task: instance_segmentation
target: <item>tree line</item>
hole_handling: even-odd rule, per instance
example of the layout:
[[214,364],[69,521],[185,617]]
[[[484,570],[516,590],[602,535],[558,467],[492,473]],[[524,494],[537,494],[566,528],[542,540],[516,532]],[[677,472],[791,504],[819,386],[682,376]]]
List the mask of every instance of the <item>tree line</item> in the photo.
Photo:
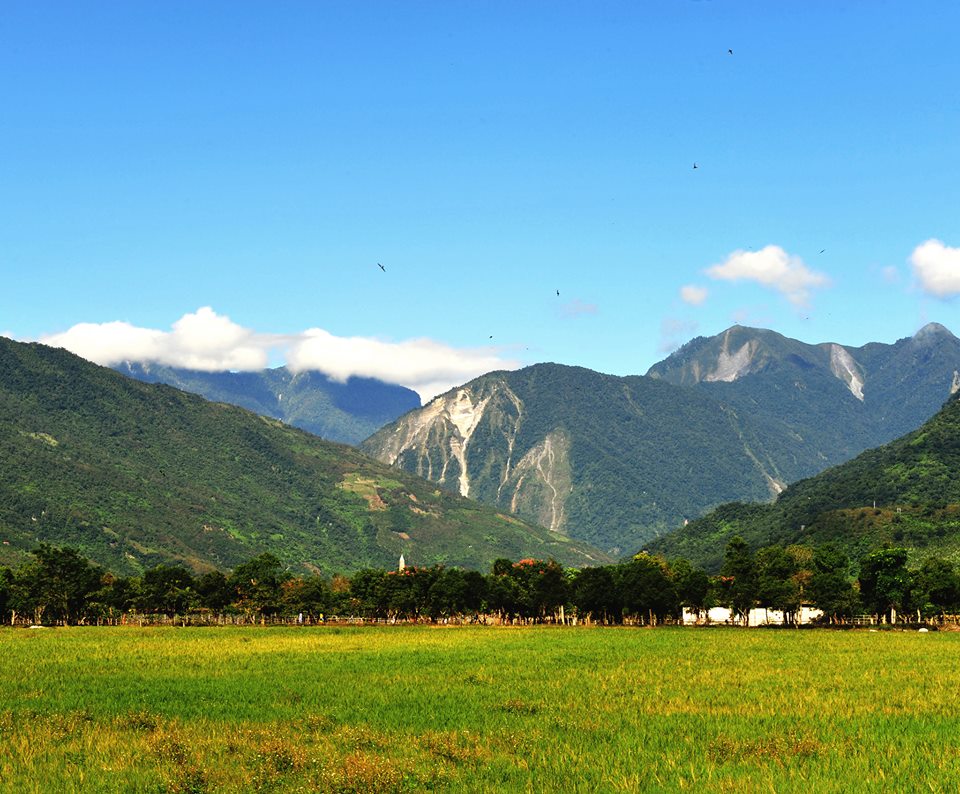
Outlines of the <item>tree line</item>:
[[100,568],[73,548],[39,544],[28,561],[15,568],[0,567],[0,621],[5,623],[68,624],[123,621],[138,616],[228,615],[251,621],[280,618],[316,623],[330,616],[425,621],[496,619],[501,622],[581,622],[652,625],[681,620],[684,608],[702,617],[713,606],[725,606],[743,623],[754,607],[780,611],[786,625],[795,624],[804,605],[823,611],[823,622],[840,623],[865,612],[882,621],[939,619],[960,612],[960,575],[952,562],[932,556],[917,567],[909,567],[907,549],[888,546],[866,555],[855,564],[838,546],[770,546],[754,551],[738,536],[727,544],[720,574],[712,575],[682,559],[670,561],[644,552],[614,565],[569,570],[554,560],[496,560],[488,574],[439,565],[398,570],[363,569],[350,576],[295,575],[274,554],[263,553],[227,572],[213,570],[198,574],[178,565],[159,565],[138,576],[117,576]]

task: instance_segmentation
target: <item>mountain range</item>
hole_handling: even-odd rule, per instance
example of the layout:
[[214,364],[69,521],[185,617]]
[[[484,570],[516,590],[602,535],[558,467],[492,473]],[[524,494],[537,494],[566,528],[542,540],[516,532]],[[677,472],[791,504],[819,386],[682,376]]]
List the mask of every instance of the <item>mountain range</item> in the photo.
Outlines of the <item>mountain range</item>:
[[20,562],[39,541],[77,547],[87,557],[117,573],[136,573],[159,563],[180,563],[195,569],[230,568],[266,550],[276,554],[290,569],[351,572],[366,566],[394,567],[401,552],[412,565],[447,564],[486,570],[496,558],[551,557],[573,566],[611,559],[583,544],[448,492],[414,476],[376,462],[351,447],[332,443],[272,419],[163,385],[139,382],[62,350],[0,338],[0,563]]
[[419,395],[411,389],[370,378],[352,377],[342,383],[316,371],[294,372],[284,367],[252,372],[209,372],[177,368],[142,362],[123,362],[114,368],[124,374],[145,382],[166,384],[204,397],[209,400],[237,405],[262,415],[275,418],[328,440],[355,445],[384,425],[421,404]]
[[809,345],[763,329],[735,326],[714,337],[695,339],[649,370],[646,376],[617,377],[554,364],[540,364],[517,371],[489,373],[439,397],[382,428],[361,444],[361,449],[383,461],[567,535],[587,541],[614,554],[632,550],[727,501],[772,499],[794,481],[807,477],[918,426],[960,387],[960,341],[941,325],[929,324],[913,336],[894,343],[846,347],[832,343]]

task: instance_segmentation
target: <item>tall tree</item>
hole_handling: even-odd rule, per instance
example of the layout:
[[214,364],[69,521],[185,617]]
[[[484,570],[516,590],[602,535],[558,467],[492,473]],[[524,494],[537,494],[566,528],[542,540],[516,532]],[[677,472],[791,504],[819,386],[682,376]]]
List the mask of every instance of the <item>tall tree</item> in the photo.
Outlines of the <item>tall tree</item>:
[[725,550],[724,562],[721,572],[721,590],[730,608],[745,624],[749,624],[749,612],[756,605],[757,595],[757,577],[754,557],[747,543],[739,536],[734,536],[728,543]]
[[698,618],[710,608],[712,601],[710,576],[702,569],[693,567],[688,560],[682,558],[672,562],[670,566],[674,583],[681,607],[685,608],[694,612]]
[[78,550],[69,547],[59,548],[42,542],[32,553],[34,561],[18,569],[17,577],[20,581],[21,605],[32,610],[36,621],[75,623],[84,617],[90,596],[101,587],[102,570],[80,554]]
[[760,608],[782,611],[784,624],[796,623],[796,614],[800,608],[800,592],[796,575],[799,569],[796,558],[781,546],[774,545],[761,549],[755,558],[757,592],[757,601]]
[[628,614],[636,615],[643,622],[661,622],[668,616],[676,616],[680,610],[679,599],[666,562],[661,558],[642,553],[637,555],[629,561],[618,566],[618,583],[624,611]]
[[808,588],[808,593],[811,605],[822,611],[829,621],[838,622],[853,614],[858,607],[859,601],[850,573],[850,560],[837,543],[827,543],[815,548],[812,564],[813,569]]
[[195,588],[195,581],[191,572],[181,566],[161,565],[145,571],[142,578],[138,606],[142,611],[167,614],[168,618],[184,614],[197,604],[198,598]]
[[909,605],[908,600],[911,588],[911,577],[906,566],[908,555],[907,549],[899,547],[888,547],[867,555],[861,560],[859,580],[861,597],[866,608],[878,616],[883,616],[891,622],[896,622],[896,612],[903,612]]
[[612,566],[599,566],[597,567],[585,567],[576,573],[572,586],[572,599],[580,614],[602,622],[621,622],[622,612]]
[[945,613],[955,613],[960,607],[960,579],[953,563],[942,558],[930,557],[924,561],[914,577],[914,591],[911,599],[916,608],[921,610],[924,616],[941,615]]
[[269,615],[276,614],[280,607],[282,582],[290,576],[284,572],[282,562],[274,555],[268,552],[260,555],[236,567],[229,578],[230,583],[237,595],[237,604],[241,609],[249,614]]

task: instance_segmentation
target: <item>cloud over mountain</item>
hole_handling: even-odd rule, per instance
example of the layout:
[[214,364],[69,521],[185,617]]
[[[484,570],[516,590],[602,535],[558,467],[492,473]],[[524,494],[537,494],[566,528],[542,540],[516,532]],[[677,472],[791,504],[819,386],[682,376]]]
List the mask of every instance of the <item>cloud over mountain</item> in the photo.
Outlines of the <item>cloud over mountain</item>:
[[344,380],[353,375],[378,378],[387,382],[400,384],[416,390],[425,401],[446,390],[492,370],[517,368],[518,363],[501,359],[492,348],[454,348],[429,339],[416,339],[397,342],[361,337],[338,337],[318,328],[308,330],[290,347],[287,357],[287,366],[296,371],[314,369],[322,371],[334,379]]
[[286,359],[287,366],[296,371],[318,370],[337,380],[344,381],[353,376],[370,377],[415,389],[425,401],[445,390],[492,370],[517,368],[518,362],[501,358],[494,347],[457,348],[429,339],[394,341],[361,337],[339,337],[317,327],[295,334],[260,333],[240,325],[208,306],[177,319],[169,331],[138,327],[126,322],[80,323],[63,332],[42,337],[38,341],[51,346],[64,348],[98,364],[110,366],[126,361],[151,362],[175,367],[205,371],[254,371],[266,368],[273,352]]

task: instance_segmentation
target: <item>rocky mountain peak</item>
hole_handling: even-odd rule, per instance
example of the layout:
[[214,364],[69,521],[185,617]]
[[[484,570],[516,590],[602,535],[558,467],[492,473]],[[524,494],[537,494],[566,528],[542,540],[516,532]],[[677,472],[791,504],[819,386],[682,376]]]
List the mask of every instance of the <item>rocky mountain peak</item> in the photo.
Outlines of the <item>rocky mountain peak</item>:
[[943,325],[935,322],[929,322],[917,331],[912,338],[915,341],[922,341],[938,337],[955,338],[953,334]]

